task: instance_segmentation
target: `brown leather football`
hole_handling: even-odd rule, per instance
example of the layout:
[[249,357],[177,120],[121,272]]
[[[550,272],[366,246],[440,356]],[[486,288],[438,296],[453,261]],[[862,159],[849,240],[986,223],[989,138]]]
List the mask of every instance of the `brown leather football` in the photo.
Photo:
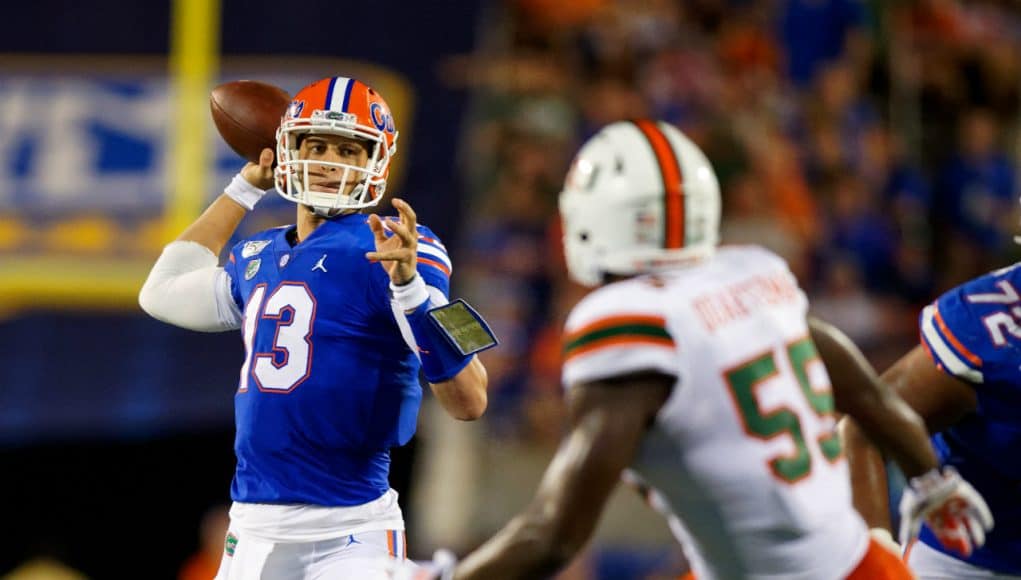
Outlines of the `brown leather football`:
[[261,151],[265,148],[275,149],[276,143],[275,133],[290,103],[290,97],[286,91],[271,84],[250,80],[240,80],[225,83],[215,87],[210,96],[210,109],[215,124],[224,141],[236,152],[249,161],[257,163]]

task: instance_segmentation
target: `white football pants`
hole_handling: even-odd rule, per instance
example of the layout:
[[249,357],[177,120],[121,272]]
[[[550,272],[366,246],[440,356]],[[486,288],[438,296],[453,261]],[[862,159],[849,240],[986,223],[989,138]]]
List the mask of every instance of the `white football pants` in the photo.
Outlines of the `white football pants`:
[[406,556],[405,532],[398,530],[369,531],[329,540],[310,542],[275,542],[257,539],[232,530],[228,533],[223,557],[215,580],[388,580],[391,576],[394,560],[404,560]]

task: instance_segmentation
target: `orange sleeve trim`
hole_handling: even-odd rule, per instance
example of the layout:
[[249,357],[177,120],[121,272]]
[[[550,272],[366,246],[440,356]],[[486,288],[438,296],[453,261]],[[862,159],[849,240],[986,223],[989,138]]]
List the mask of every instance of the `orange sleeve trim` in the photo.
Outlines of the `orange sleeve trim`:
[[444,244],[438,240],[434,238],[429,237],[419,233],[417,237],[418,239],[422,240],[439,247],[445,249]]
[[920,343],[923,349],[939,370],[943,372],[946,372],[945,368],[939,360],[935,356],[932,352],[923,334],[921,338]]
[[954,348],[962,354],[973,364],[978,367],[982,367],[982,362],[980,358],[967,349],[952,333],[945,323],[939,310],[938,304],[934,304],[934,318],[940,330],[949,340]]
[[449,268],[441,262],[433,260],[419,256],[416,260],[420,263],[434,267],[440,270],[449,277],[451,272]]

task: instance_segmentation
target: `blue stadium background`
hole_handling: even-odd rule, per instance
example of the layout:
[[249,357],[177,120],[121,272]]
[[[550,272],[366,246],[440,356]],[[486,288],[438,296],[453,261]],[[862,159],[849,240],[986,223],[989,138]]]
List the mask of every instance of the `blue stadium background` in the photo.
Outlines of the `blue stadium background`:
[[[1020,229],[1017,173],[1021,149],[1021,10],[1010,0],[474,0],[287,3],[222,0],[220,81],[255,77],[294,91],[312,79],[342,73],[365,78],[388,97],[402,135],[393,187],[446,242],[454,263],[454,290],[484,313],[502,341],[483,357],[490,375],[490,409],[477,424],[454,424],[426,401],[415,445],[396,453],[393,483],[402,493],[412,555],[426,558],[439,545],[464,553],[485,539],[526,503],[562,432],[564,409],[559,383],[560,327],[583,291],[564,277],[555,198],[577,144],[607,122],[649,115],[677,124],[707,152],[722,183],[725,242],[763,244],[787,259],[818,314],[852,335],[880,371],[916,344],[919,309],[948,287],[1020,258],[1013,237]],[[95,578],[186,578],[181,565],[218,557],[222,536],[215,533],[233,469],[231,402],[242,350],[237,336],[189,334],[149,320],[138,311],[133,295],[166,238],[174,120],[168,64],[172,0],[73,3],[38,0],[11,7],[0,43],[0,350],[0,491],[4,523],[0,575],[39,555],[49,555]],[[597,538],[560,580],[677,577],[687,566],[664,526],[627,493],[612,501]],[[233,175],[241,162],[210,132],[209,197]],[[246,231],[290,221],[291,205],[268,198],[242,227]]]

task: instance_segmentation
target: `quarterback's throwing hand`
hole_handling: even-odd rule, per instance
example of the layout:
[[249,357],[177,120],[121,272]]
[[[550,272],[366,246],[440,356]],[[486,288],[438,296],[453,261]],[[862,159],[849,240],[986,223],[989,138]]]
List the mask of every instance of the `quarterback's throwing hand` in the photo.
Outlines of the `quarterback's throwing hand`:
[[241,171],[233,179],[224,190],[224,194],[246,210],[252,211],[255,206],[274,186],[274,178],[273,163],[275,158],[272,150],[267,148],[262,150],[258,163],[247,163]]
[[241,174],[248,183],[262,190],[269,190],[275,186],[273,165],[275,160],[275,154],[273,150],[267,148],[262,150],[258,164],[249,162],[244,167],[241,171]]
[[900,538],[901,545],[906,545],[909,540],[915,537],[924,521],[944,547],[955,551],[966,557],[984,544],[986,533],[992,529],[994,523],[992,515],[984,499],[954,468],[948,466],[940,470],[934,470],[911,479],[903,494],[899,508],[901,517]]
[[411,206],[401,199],[394,198],[392,204],[399,214],[399,219],[387,219],[385,225],[381,218],[374,214],[369,216],[368,223],[374,235],[376,251],[365,253],[368,259],[382,262],[394,286],[404,285],[411,281],[416,274],[417,245],[418,237],[416,215]]

